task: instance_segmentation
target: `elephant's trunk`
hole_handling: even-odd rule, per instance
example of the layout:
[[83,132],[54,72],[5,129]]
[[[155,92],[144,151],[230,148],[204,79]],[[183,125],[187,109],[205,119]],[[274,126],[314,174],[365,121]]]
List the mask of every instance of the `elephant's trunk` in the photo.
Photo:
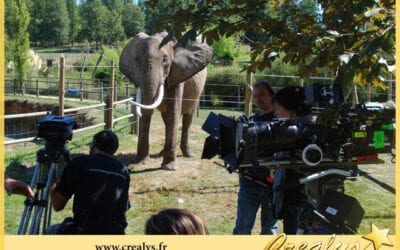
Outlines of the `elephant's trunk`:
[[161,103],[163,99],[164,95],[164,83],[161,83],[158,90],[158,94],[155,101],[152,104],[148,105],[141,104],[141,90],[140,86],[137,90],[136,98],[137,102],[131,100],[130,103],[131,103],[136,106],[137,113],[140,117],[142,115],[141,112],[140,108],[147,109],[154,109],[158,107]]

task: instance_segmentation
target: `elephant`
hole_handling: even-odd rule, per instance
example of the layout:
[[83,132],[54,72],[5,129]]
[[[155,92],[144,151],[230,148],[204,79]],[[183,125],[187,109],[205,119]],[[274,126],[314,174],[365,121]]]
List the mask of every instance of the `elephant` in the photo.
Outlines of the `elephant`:
[[139,129],[136,162],[145,163],[149,156],[149,131],[152,115],[156,106],[160,109],[165,126],[165,144],[162,152],[163,158],[161,168],[167,170],[176,170],[178,166],[176,158],[177,131],[180,114],[182,114],[182,133],[180,146],[184,156],[192,158],[193,154],[189,146],[189,129],[197,106],[206,81],[207,71],[206,67],[211,60],[213,49],[199,38],[194,41],[189,40],[185,47],[174,39],[160,47],[161,42],[167,36],[166,32],[151,35],[141,32],[136,35],[124,48],[121,54],[119,64],[120,70],[137,88],[137,101],[139,106],[143,108],[139,122]]

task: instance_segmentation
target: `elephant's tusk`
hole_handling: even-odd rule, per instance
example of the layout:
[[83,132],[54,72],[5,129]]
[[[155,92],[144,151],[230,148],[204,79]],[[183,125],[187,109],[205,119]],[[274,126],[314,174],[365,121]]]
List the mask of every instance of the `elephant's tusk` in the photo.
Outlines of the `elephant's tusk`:
[[132,100],[129,100],[129,102],[138,107],[145,109],[154,109],[158,107],[161,103],[163,99],[164,95],[164,84],[161,84],[159,88],[158,94],[157,98],[153,104],[148,105],[144,105],[140,103],[136,102]]
[[[139,103],[141,103],[141,89],[140,86],[137,90],[136,97],[136,101]],[[139,106],[136,106],[136,112],[139,117],[141,117],[142,116],[141,109]]]

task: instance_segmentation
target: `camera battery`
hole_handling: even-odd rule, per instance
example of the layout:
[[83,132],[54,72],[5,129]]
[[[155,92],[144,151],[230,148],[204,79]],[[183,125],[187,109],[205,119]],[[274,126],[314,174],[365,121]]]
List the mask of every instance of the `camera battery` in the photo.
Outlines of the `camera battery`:
[[340,232],[347,233],[355,233],[360,225],[362,219],[365,212],[364,210],[356,199],[343,193],[327,189],[320,203],[318,211],[330,221],[332,225]]

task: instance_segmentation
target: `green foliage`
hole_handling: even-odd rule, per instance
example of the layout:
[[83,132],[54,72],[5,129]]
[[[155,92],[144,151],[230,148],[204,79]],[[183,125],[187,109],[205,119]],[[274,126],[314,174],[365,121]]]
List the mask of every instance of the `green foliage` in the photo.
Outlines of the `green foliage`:
[[7,63],[13,60],[14,48],[14,44],[7,34],[6,33],[4,38],[5,48],[5,65],[6,67]]
[[36,1],[29,1],[29,11],[31,15],[31,21],[29,25],[29,31],[31,35],[31,40],[34,44],[40,42],[42,46],[55,45],[63,45],[69,41],[70,23],[70,18],[68,14],[67,5],[65,0],[56,0],[52,1],[42,0]]
[[[251,63],[248,68],[249,71],[260,70],[270,67],[279,54],[283,52],[282,62],[297,65],[304,65],[300,70],[301,77],[307,78],[318,73],[318,68],[327,68],[336,74],[335,82],[341,84],[350,84],[354,82],[360,85],[371,83],[377,86],[385,87],[382,79],[389,73],[393,75],[395,30],[395,0],[354,0],[350,1],[344,0],[335,1],[325,0],[318,0],[322,11],[321,18],[316,18],[309,10],[309,5],[298,5],[303,1],[287,0],[266,1],[262,0],[248,1],[226,0],[222,1],[212,0],[208,1],[192,2],[184,8],[172,1],[163,5],[165,9],[180,9],[172,15],[164,18],[154,25],[161,28],[165,23],[171,23],[174,35],[179,38],[190,28],[189,32],[196,31],[202,33],[209,43],[219,39],[220,34],[229,37],[247,30],[260,30],[264,35],[264,39],[250,42],[251,50]],[[266,12],[267,2],[273,11],[281,14],[277,17],[270,15]],[[155,6],[166,1],[160,0],[153,0],[151,6]]]
[[206,83],[206,87],[204,91],[204,95],[207,102],[207,106],[211,105],[216,106],[230,107],[237,106],[237,97],[240,91],[244,95],[244,87],[243,87],[246,82],[246,72],[241,72],[242,68],[234,64],[233,66],[217,67],[219,66],[212,67],[208,67],[207,78]]
[[137,6],[131,3],[127,3],[124,7],[122,11],[122,24],[124,28],[125,33],[128,38],[135,36],[138,33],[144,31],[145,19],[145,15],[142,9],[141,9]]
[[66,5],[68,13],[69,19],[69,42],[73,45],[76,40],[80,29],[81,29],[79,13],[78,12],[78,7],[75,0],[66,0]]
[[98,50],[99,44],[109,44],[109,43],[124,39],[125,35],[122,25],[121,17],[121,13],[119,10],[113,9],[110,10],[107,6],[102,4],[99,0],[85,1],[80,7],[80,12],[81,22],[82,28],[78,36],[80,41],[87,40],[90,42],[95,41],[96,43],[96,47]]
[[108,15],[109,10],[103,5],[98,1],[88,1],[83,3],[80,7],[80,15],[82,24],[82,28],[78,36],[80,41],[85,40],[92,41],[96,41],[96,43],[103,41],[105,39],[104,32],[106,23],[104,17]]
[[11,38],[14,45],[13,61],[15,66],[15,70],[17,74],[17,79],[19,83],[19,92],[24,93],[24,83],[27,79],[28,75],[28,63],[29,41],[29,36],[28,31],[27,33],[30,18],[27,6],[26,0],[15,0],[10,3],[10,9],[11,21],[11,26],[12,34]]
[[192,1],[188,0],[178,0],[156,1],[146,0],[143,1],[146,18],[145,25],[145,29],[148,34],[153,34],[167,30],[167,31],[171,30],[172,26],[170,22],[170,17],[177,13],[182,8],[188,8]]
[[220,38],[212,43],[213,53],[213,58],[214,60],[218,59],[229,60],[233,60],[236,58],[237,52],[235,48],[235,41],[234,37],[230,37],[228,38],[224,36],[221,36]]

